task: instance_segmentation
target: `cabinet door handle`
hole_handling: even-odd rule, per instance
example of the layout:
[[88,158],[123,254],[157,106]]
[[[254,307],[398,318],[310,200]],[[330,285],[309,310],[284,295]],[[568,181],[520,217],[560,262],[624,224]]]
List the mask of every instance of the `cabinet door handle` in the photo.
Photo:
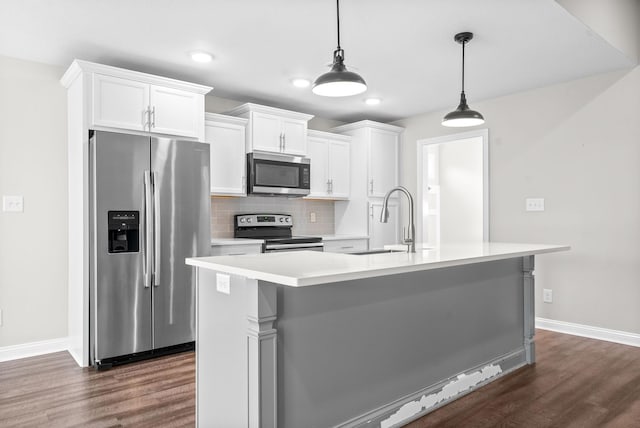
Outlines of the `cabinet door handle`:
[[330,193],[333,194],[333,179],[330,179]]
[[232,256],[241,255],[245,255],[248,253],[229,253],[225,255]]
[[373,194],[374,190],[374,181],[372,178],[370,181],[370,193]]
[[370,207],[370,212],[369,214],[372,219],[373,217],[373,206]]
[[353,246],[342,246],[339,248],[344,249],[352,249],[355,247]]
[[147,130],[147,127],[151,128],[150,127],[150,109],[148,105],[148,108],[144,111],[143,116],[143,130]]
[[279,138],[279,149],[282,153],[283,149],[283,133],[280,133]]
[[331,184],[330,180],[327,180],[327,192],[328,194],[331,193]]
[[152,116],[151,123],[151,127],[155,128],[156,113],[155,112],[155,106],[152,107],[151,116]]
[[286,151],[286,135],[287,134],[283,133],[283,145],[282,150],[283,152]]

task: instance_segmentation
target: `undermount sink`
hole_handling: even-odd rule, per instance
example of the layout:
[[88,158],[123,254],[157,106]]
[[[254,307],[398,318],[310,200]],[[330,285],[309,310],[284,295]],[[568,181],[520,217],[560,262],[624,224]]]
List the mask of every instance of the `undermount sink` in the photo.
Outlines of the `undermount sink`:
[[395,253],[400,252],[404,252],[406,251],[398,250],[383,249],[380,249],[376,250],[371,250],[367,251],[350,253],[350,254],[355,255],[367,255],[378,254]]

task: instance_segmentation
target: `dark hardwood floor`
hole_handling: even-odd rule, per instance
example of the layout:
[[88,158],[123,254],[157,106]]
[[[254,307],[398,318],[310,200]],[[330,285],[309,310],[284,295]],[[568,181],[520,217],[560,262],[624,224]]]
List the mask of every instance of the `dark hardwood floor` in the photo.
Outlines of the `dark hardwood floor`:
[[[536,336],[538,361],[536,365],[523,368],[413,422],[406,428],[446,427],[640,427],[640,348],[538,330]],[[185,353],[118,367],[105,371],[79,368],[66,352],[0,363],[0,427],[174,427],[193,426],[195,421],[195,373],[193,353]]]

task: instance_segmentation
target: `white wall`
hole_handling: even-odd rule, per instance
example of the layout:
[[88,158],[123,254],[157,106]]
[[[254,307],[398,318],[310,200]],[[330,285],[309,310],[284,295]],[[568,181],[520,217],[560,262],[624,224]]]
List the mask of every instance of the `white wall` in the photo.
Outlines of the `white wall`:
[[[492,241],[570,244],[571,252],[541,256],[536,259],[536,313],[540,317],[636,333],[640,332],[640,171],[640,66],[631,70],[614,72],[480,102],[468,94],[470,106],[484,114],[490,137],[490,228]],[[402,148],[403,168],[401,182],[415,193],[416,185],[415,157],[417,140],[457,132],[439,125],[445,111],[415,116],[395,123],[406,128]],[[523,211],[526,197],[545,197],[545,211],[536,213]],[[542,304],[541,289],[553,288],[554,300],[553,304]]]
[[474,241],[481,242],[483,238],[483,153],[482,138],[475,138],[439,144],[440,223],[440,234],[441,242],[465,242]]
[[556,0],[560,5],[629,58],[636,62],[640,59],[640,0]]
[[58,82],[64,71],[60,68],[0,56],[0,195],[24,195],[24,213],[0,213],[0,308],[2,312],[2,325],[0,329],[0,347],[44,340],[67,337],[67,187],[66,92]]

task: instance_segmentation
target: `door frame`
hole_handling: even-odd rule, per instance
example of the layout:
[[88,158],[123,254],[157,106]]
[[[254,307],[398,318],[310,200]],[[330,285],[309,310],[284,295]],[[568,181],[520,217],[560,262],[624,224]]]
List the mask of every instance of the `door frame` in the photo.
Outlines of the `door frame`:
[[426,147],[430,145],[438,144],[479,137],[482,139],[483,161],[483,241],[486,242],[490,241],[490,226],[489,216],[490,212],[489,201],[489,132],[488,128],[483,128],[469,131],[430,138],[420,139],[416,141],[417,156],[416,155],[417,169],[417,205],[416,219],[419,219],[416,226],[416,230],[417,240],[421,242],[423,238],[423,215],[422,211],[423,203],[423,175],[424,171],[423,162],[423,152]]

